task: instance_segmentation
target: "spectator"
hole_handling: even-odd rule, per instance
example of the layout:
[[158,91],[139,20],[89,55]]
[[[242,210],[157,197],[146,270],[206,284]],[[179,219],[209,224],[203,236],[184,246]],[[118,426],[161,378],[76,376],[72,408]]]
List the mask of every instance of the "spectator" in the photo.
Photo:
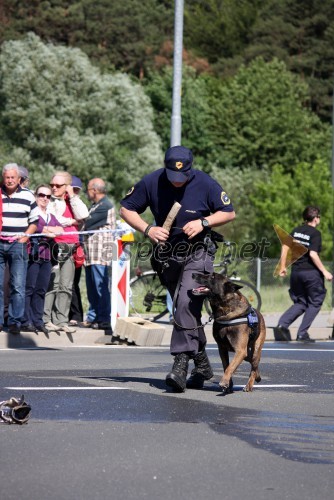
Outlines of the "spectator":
[[[9,290],[9,283],[10,279],[8,262],[5,267],[4,278],[4,325],[8,325],[8,311],[10,291]],[[19,170],[20,182],[20,187],[28,189],[29,183],[29,173],[26,168],[22,166],[18,166]]]
[[37,226],[37,233],[43,233],[47,237],[30,237],[30,243],[25,295],[25,312],[22,321],[21,331],[41,331],[48,334],[48,331],[43,322],[44,302],[50,279],[52,265],[51,261],[53,246],[53,238],[57,235],[63,234],[64,230],[53,214],[48,213],[47,208],[50,202],[51,194],[51,189],[49,185],[45,184],[41,184],[36,189],[35,194],[39,212],[39,218]]
[[88,209],[81,199],[75,194],[72,185],[72,176],[67,172],[61,171],[55,173],[50,184],[52,191],[52,198],[50,204],[50,211],[64,228],[64,234],[56,237],[58,252],[57,263],[53,266],[48,290],[45,297],[44,319],[45,327],[50,331],[63,331],[67,333],[74,333],[77,329],[68,325],[74,275],[75,271],[75,267],[72,255],[79,240],[78,234],[74,234],[78,229],[78,224],[82,222],[88,215]]
[[[9,287],[10,293],[8,313],[8,328],[10,333],[15,334],[20,334],[21,319],[24,313],[25,301],[25,288],[28,256],[27,251],[27,246],[28,236],[18,236],[19,233],[32,234],[36,231],[38,218],[38,208],[33,194],[28,190],[20,186],[20,176],[18,164],[12,163],[4,166],[2,171],[3,179],[3,183],[1,192],[2,204],[2,232],[0,235],[0,283],[4,283],[4,275],[6,263],[8,263],[9,269]],[[4,323],[4,287],[0,286],[0,331]]]
[[[86,253],[86,260],[85,265],[87,293],[89,304],[89,310],[83,326],[90,326],[94,328],[111,331],[111,301],[109,271],[112,258],[112,249],[113,237],[112,232],[98,232],[88,236],[85,247]],[[85,222],[84,230],[112,230],[116,228],[115,210],[113,205],[106,195],[106,189],[105,182],[99,178],[95,178],[89,181],[87,191],[88,198],[92,203],[88,217]]]
[[28,170],[24,167],[23,166],[19,166],[20,183],[21,187],[29,189],[28,188],[30,180],[29,178],[29,174]]
[[[82,266],[78,267],[75,267],[75,271],[72,290],[72,298],[69,315],[69,325],[74,326],[83,321],[83,309],[81,297],[80,284],[82,270]],[[72,176],[72,185],[74,194],[80,196],[82,188],[82,183],[81,179],[75,176]],[[82,246],[83,244],[83,235],[79,235],[79,241]]]

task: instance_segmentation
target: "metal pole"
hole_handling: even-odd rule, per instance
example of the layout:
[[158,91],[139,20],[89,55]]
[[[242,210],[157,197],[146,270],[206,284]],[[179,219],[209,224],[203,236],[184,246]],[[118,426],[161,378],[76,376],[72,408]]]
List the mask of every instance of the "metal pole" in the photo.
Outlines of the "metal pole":
[[[332,184],[333,210],[332,217],[333,217],[332,221],[334,225],[334,90],[333,88],[332,105],[332,149],[331,168]],[[333,254],[332,263],[332,273],[334,273],[334,229],[333,231],[333,243],[332,256]],[[334,308],[334,289],[333,282],[331,283],[332,289],[332,308]],[[332,309],[332,316],[334,312]]]
[[174,49],[173,72],[173,89],[172,106],[171,129],[171,137],[170,146],[181,145],[181,102],[182,80],[182,63],[183,41],[183,28],[184,6],[184,0],[175,0],[174,36]]

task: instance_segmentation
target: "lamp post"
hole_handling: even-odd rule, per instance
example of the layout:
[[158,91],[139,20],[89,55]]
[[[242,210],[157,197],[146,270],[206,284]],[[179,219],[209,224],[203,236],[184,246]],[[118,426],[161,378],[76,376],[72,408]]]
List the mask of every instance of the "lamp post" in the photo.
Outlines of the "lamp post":
[[[333,212],[332,217],[333,225],[334,223],[334,90],[333,88],[332,105],[332,148],[331,169],[332,189],[333,205],[333,209],[332,207]],[[334,339],[334,286],[332,280],[331,284],[332,290],[332,302],[331,300],[332,310],[330,315],[330,319],[332,322],[333,327],[332,330],[332,339]],[[332,242],[333,247],[332,252],[332,273],[334,276],[334,229],[333,229]]]
[[182,81],[182,64],[183,42],[183,28],[184,6],[184,0],[175,0],[174,31],[174,46],[173,69],[173,87],[172,106],[171,129],[171,136],[170,147],[182,144],[181,143],[181,131],[182,127],[181,118],[181,103]]

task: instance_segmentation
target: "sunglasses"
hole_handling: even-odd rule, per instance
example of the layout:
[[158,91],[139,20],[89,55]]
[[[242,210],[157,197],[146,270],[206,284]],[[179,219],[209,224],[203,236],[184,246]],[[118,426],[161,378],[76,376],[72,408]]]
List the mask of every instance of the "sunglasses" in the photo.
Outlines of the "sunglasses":
[[38,193],[37,196],[41,198],[45,198],[50,199],[51,197],[51,195],[42,193]]
[[67,184],[50,184],[51,188],[56,188],[58,189],[66,185]]

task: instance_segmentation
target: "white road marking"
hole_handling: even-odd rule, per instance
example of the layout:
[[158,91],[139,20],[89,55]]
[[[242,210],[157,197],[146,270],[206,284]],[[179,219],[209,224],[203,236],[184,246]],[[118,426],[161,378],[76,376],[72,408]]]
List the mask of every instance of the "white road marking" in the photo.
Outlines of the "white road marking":
[[25,387],[21,386],[23,387],[5,387],[5,389],[21,391],[56,391],[61,391],[84,390],[127,390],[130,388],[128,387],[112,387],[114,386],[106,387],[105,386],[99,387],[90,387],[92,386],[86,387],[77,386],[61,387]]
[[[264,384],[266,385],[260,384],[254,384],[253,389],[260,388],[293,388],[304,387],[308,387],[307,385],[303,385],[285,384]],[[234,388],[237,389],[243,389],[244,386],[238,385],[234,385]]]

